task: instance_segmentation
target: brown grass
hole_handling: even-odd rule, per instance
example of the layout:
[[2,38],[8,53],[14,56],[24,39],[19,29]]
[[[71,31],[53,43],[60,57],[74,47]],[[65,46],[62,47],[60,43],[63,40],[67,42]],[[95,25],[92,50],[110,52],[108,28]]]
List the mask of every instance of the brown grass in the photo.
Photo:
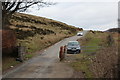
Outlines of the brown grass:
[[[27,58],[30,58],[34,56],[36,51],[39,51],[47,47],[52,45],[57,42],[67,37],[75,35],[77,31],[77,28],[74,27],[61,22],[50,19],[49,19],[42,17],[35,16],[26,14],[19,13],[15,13],[10,20],[10,25],[9,25],[11,30],[14,31],[17,38],[17,46],[20,42],[21,45],[26,47],[26,53],[30,53],[29,54],[25,54],[26,59]],[[20,62],[16,62],[15,59],[17,57],[7,56],[3,59],[3,71],[10,68],[10,66],[14,65],[14,66]],[[10,37],[8,40],[12,43],[16,43],[15,42],[14,40],[10,41]],[[4,38],[6,38],[5,36]],[[8,44],[7,42],[6,44]],[[13,52],[12,54],[14,54]]]
[[[89,33],[85,36],[82,38],[78,40],[81,44],[83,46],[96,46],[96,47],[90,48],[85,48],[88,49],[95,49],[91,51],[92,50],[82,50],[82,52],[83,53],[79,54],[76,55],[76,56],[70,56],[66,58],[71,61],[70,63],[72,67],[77,71],[75,72],[81,72],[79,71],[83,72],[85,78],[114,78],[118,77],[118,44],[117,44],[119,40],[118,35],[120,34],[116,33],[109,33],[105,32],[103,33],[95,32],[95,34],[90,32],[91,33]],[[113,45],[108,45],[108,40],[109,42],[108,37],[110,34],[113,37],[114,41],[115,42],[111,44]],[[98,49],[96,48],[98,46],[102,46]],[[76,74],[77,76],[82,75],[80,74]],[[71,58],[72,57],[72,59],[74,59],[72,62]]]

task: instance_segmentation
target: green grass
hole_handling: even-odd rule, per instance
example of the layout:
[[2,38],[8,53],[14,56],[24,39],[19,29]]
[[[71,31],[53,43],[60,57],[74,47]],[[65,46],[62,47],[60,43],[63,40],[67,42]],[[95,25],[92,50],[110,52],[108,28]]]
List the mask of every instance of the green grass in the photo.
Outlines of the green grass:
[[15,58],[9,57],[6,58],[8,59],[3,59],[2,62],[3,60],[2,65],[2,71],[4,71],[10,68],[11,68],[12,65],[13,67],[17,65],[18,64],[20,64],[20,62],[15,60]]
[[81,71],[85,73],[85,78],[93,78],[93,75],[89,69],[89,66],[91,62],[87,60],[81,60],[83,61],[72,62],[70,65],[77,71]]
[[[69,59],[71,60],[70,65],[71,66],[72,66],[74,70],[80,72],[78,71],[84,72],[85,77],[84,75],[84,77],[88,79],[89,78],[93,78],[97,77],[95,76],[95,72],[96,74],[98,70],[97,69],[99,69],[99,70],[103,68],[104,68],[104,66],[107,66],[108,68],[108,65],[103,63],[104,62],[99,62],[102,64],[98,64],[98,62],[96,61],[100,59],[103,59],[107,60],[105,58],[105,56],[109,54],[107,50],[107,48],[111,46],[108,46],[107,47],[108,41],[108,35],[112,34],[110,33],[105,33],[107,32],[101,33],[96,32],[95,34],[88,32],[85,36],[78,40],[81,44],[81,46],[85,46],[82,48],[86,48],[82,50],[82,53],[78,54],[74,55],[76,56],[71,56],[73,60]],[[116,42],[118,41],[117,37],[117,33],[114,33],[113,36],[116,43],[113,44],[115,45],[119,44]],[[93,68],[95,67],[94,64],[99,65],[97,66],[102,65],[103,67],[101,68],[99,67],[96,69]],[[105,52],[104,50],[102,49],[104,49],[107,51]],[[103,50],[104,51],[102,53],[101,50]],[[105,73],[103,72],[105,71],[101,72],[101,73]],[[103,54],[106,53],[105,55],[103,55]],[[102,55],[104,56],[103,57],[103,58],[102,57]],[[98,55],[100,56],[95,56]],[[114,56],[113,58],[115,58]],[[97,57],[97,60],[96,59]],[[93,70],[95,71],[92,71]]]
[[[7,57],[2,60],[3,61],[2,64],[2,68],[3,72],[6,70],[11,68],[11,66],[15,67],[17,65],[21,63],[22,62],[16,61],[16,58],[12,57]],[[27,57],[28,59],[33,57],[35,55],[33,54],[27,54],[24,56],[26,60]]]
[[93,53],[97,51],[97,50],[101,48],[101,43],[102,45],[105,44],[106,41],[104,40],[106,40],[103,36],[102,38],[103,34],[105,36],[107,35],[104,33],[97,33],[95,34],[89,33],[87,34],[86,34],[85,38],[84,36],[85,41],[80,41],[80,43],[85,43],[81,46],[86,46],[86,49],[82,50],[83,53]]
[[[98,45],[100,40],[98,40],[96,39],[96,43],[94,41],[95,41],[95,40],[92,40],[87,44],[85,46],[91,46],[91,47],[86,47],[86,49],[85,50],[82,50],[82,52],[83,54],[87,54],[90,55],[90,54],[94,54],[100,48],[99,45]],[[94,42],[94,43],[93,42]],[[92,44],[93,43],[93,44]]]
[[76,55],[75,58],[76,56],[76,61],[70,63],[70,64],[73,68],[74,69],[77,71],[81,71],[85,73],[85,78],[94,78],[94,74],[92,72],[90,68],[90,66],[92,63],[91,62],[91,58],[93,58],[96,53],[97,50],[101,48],[102,47],[98,47],[102,45],[100,44],[105,44],[106,40],[105,42],[106,39],[105,38],[107,34],[105,33],[98,33],[94,34],[89,32],[89,33],[86,34],[82,39],[78,40],[81,44],[82,46],[86,46],[85,49],[82,50],[82,53]]
[[33,54],[27,54],[26,53],[25,58],[31,58],[35,55]]

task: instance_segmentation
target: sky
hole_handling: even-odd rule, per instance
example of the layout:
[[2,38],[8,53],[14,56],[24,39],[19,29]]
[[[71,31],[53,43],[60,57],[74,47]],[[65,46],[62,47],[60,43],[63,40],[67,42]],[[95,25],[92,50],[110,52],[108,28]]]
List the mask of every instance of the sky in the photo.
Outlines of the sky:
[[36,6],[32,7],[26,12],[25,13],[34,15],[48,18],[63,22],[65,23],[73,26],[82,28],[86,30],[97,30],[104,31],[111,28],[115,28],[118,27],[118,21],[117,23],[118,17],[118,4],[117,0],[108,0],[110,1],[106,0],[107,1],[103,0],[99,1],[100,0],[90,0],[92,1],[84,0],[85,1],[81,0],[65,0],[67,1],[59,0],[60,1],[52,0],[48,0],[52,2],[58,2],[56,3],[58,4],[47,7],[44,7],[39,10],[36,9]]

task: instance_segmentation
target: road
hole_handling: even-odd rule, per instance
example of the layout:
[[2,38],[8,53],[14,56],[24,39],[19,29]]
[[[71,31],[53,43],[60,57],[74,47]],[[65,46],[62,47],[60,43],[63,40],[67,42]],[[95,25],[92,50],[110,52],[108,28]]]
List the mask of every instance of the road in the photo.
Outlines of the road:
[[[66,64],[59,61],[59,50],[60,46],[66,45],[68,42],[69,41],[77,40],[77,39],[81,37],[82,36],[72,36],[74,37],[70,37],[63,40],[48,48],[44,50],[45,51],[41,54],[40,54],[37,56],[27,61],[23,64],[16,68],[17,69],[12,70],[9,72],[3,75],[3,78],[71,78],[73,74],[73,69],[71,68]],[[83,35],[85,35],[87,31],[83,31]]]

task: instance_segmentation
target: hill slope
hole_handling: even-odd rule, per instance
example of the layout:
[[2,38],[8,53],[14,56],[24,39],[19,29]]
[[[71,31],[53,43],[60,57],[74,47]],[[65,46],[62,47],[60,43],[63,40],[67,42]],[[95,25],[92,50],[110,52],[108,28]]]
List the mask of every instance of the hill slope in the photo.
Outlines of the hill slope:
[[42,17],[35,16],[26,14],[19,13],[15,13],[12,17],[10,21],[10,28],[15,31],[17,36],[18,42],[27,47],[28,50],[26,51],[30,52],[34,52],[34,51],[43,49],[45,47],[49,46],[62,39],[66,37],[72,36],[73,35],[77,32],[77,28],[76,28],[73,26],[68,25],[64,23],[50,19],[49,19]]
[[28,31],[32,31],[34,35],[35,34],[37,33],[38,34],[44,35],[49,34],[62,33],[62,32],[67,34],[71,34],[76,32],[76,28],[74,27],[61,22],[56,21],[54,20],[41,17],[34,16],[25,14],[16,13],[16,15],[15,13],[10,21],[12,25],[11,28],[15,30],[19,30],[18,31],[20,30],[27,31],[27,33],[31,33]]
[[120,33],[120,28],[112,28],[106,31],[110,32],[116,32]]
[[17,52],[13,52],[14,47],[20,44],[26,47],[26,53],[24,57],[27,59],[32,57],[37,54],[36,52],[45,48],[67,37],[69,37],[75,35],[78,30],[79,29],[74,27],[61,22],[50,19],[45,18],[31,15],[19,13],[15,13],[9,21],[10,21],[10,25],[9,26],[11,30],[3,30],[2,33],[3,40],[2,42],[3,46],[2,47],[4,52],[3,53],[5,56],[2,58],[3,72],[8,69],[11,67],[9,66],[15,66],[15,65],[20,63],[16,61],[15,62],[15,58],[17,58]]

